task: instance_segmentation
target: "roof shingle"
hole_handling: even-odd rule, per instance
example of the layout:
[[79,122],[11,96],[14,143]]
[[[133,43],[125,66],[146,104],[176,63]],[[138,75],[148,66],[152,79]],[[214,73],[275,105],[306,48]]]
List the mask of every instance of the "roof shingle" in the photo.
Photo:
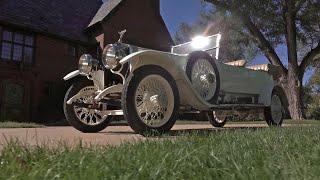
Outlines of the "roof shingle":
[[70,0],[0,0],[0,21],[9,23],[24,27],[27,27],[38,31],[45,32],[67,38],[77,40],[83,41],[87,41],[87,37],[85,36],[84,31],[91,19],[102,4],[102,0],[76,0],[78,1]]

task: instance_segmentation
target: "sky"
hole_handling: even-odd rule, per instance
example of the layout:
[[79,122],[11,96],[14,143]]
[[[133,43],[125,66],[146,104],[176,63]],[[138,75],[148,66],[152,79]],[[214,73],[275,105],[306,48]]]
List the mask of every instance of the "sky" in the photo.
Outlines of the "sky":
[[199,18],[200,11],[201,9],[201,5],[200,0],[161,0],[161,4],[160,8],[161,10],[161,14],[172,36],[173,36],[178,29],[179,25],[183,22],[187,22],[189,23],[196,22]]

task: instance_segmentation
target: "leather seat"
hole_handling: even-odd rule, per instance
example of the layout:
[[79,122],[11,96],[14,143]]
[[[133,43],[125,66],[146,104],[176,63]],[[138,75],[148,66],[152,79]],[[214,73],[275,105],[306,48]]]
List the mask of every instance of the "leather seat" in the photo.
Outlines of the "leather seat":
[[272,75],[274,78],[275,79],[279,78],[281,75],[281,70],[280,66],[268,64],[261,64],[257,65],[248,66],[245,68],[250,69],[256,71],[265,71]]
[[245,67],[245,66],[247,62],[246,60],[235,60],[237,61],[233,61],[225,63],[225,64],[233,66],[244,67]]
[[270,68],[270,64],[259,64],[257,65],[247,66],[246,68],[253,70],[260,71],[258,70],[263,71],[267,71],[268,72]]

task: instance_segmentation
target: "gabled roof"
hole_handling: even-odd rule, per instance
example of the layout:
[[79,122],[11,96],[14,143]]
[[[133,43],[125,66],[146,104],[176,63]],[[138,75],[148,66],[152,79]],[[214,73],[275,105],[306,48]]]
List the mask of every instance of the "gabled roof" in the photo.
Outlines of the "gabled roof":
[[87,37],[84,33],[84,30],[87,26],[91,19],[100,7],[102,4],[102,0],[0,0],[0,22],[5,23],[16,25],[22,27],[63,37],[70,39],[82,41],[87,41]]
[[92,19],[88,26],[88,28],[100,22],[114,10],[123,0],[106,0],[102,6],[100,8]]

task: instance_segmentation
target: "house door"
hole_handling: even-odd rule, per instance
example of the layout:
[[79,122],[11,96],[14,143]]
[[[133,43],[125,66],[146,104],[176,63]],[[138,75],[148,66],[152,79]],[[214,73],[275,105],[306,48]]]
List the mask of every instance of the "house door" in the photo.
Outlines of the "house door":
[[24,101],[25,89],[23,85],[10,81],[3,81],[1,84],[1,109],[0,120],[3,121],[23,121],[24,115]]

